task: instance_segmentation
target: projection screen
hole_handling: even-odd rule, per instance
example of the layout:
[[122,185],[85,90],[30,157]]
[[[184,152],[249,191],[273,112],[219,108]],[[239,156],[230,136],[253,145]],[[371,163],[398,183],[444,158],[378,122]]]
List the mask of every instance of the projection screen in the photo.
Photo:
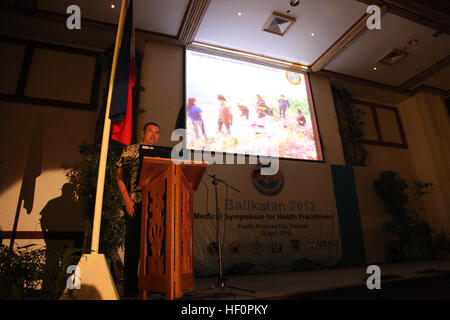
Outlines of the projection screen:
[[219,152],[316,161],[324,161],[309,83],[308,75],[278,68],[198,51],[186,49],[185,99],[186,111],[186,148],[193,150],[202,150]]

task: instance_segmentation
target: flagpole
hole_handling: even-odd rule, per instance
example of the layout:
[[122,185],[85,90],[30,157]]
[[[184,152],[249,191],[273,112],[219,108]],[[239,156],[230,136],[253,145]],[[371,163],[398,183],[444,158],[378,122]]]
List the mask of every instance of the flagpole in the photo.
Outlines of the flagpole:
[[101,220],[105,178],[107,158],[111,126],[111,121],[109,118],[112,95],[114,84],[117,61],[123,32],[126,15],[126,11],[129,1],[130,0],[122,0],[121,10],[116,38],[114,54],[113,58],[109,88],[106,108],[102,141],[99,165],[95,205],[94,214],[91,247],[91,253],[96,254],[98,253]]

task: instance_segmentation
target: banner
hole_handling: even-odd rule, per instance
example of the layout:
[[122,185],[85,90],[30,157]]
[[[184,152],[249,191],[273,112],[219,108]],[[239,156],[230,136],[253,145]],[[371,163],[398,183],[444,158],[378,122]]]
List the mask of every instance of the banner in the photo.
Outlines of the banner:
[[[207,170],[242,192],[239,193],[219,182],[218,187],[219,223],[223,257],[223,267],[226,274],[237,274],[310,270],[326,266],[330,267],[341,264],[342,255],[339,225],[330,166],[325,164],[281,161],[279,173],[275,177],[258,175],[254,165],[210,165]],[[218,274],[216,231],[217,227],[214,188],[211,177],[205,174],[194,196],[194,266],[197,277]]]

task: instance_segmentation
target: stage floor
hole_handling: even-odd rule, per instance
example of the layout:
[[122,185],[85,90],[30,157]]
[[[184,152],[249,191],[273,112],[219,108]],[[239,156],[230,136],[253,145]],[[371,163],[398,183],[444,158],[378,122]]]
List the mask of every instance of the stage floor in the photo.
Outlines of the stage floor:
[[[182,300],[250,300],[263,299],[267,300],[322,299],[450,299],[450,261],[425,261],[421,262],[388,263],[379,265],[381,272],[381,290],[369,290],[366,285],[366,280],[371,274],[367,274],[367,267],[339,268],[297,272],[275,273],[225,277],[225,284],[232,288],[227,288],[223,291],[218,289],[208,289],[217,284],[217,277],[195,279],[196,291],[192,293],[184,294]],[[149,292],[148,299],[153,300],[165,299],[163,295]],[[122,286],[118,284],[117,289],[122,298],[123,293]],[[253,293],[236,289],[231,287],[255,291]]]

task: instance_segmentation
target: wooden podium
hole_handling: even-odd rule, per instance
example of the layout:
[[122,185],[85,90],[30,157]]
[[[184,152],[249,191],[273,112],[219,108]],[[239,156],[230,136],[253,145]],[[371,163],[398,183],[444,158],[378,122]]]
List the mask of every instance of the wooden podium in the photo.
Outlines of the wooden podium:
[[194,291],[193,250],[193,194],[199,184],[207,165],[203,162],[196,162],[175,164],[171,159],[167,159],[152,157],[143,157],[139,186],[142,190],[142,201],[140,255],[139,270],[139,299],[146,299],[148,291],[163,293],[167,299],[181,298],[183,291]]

